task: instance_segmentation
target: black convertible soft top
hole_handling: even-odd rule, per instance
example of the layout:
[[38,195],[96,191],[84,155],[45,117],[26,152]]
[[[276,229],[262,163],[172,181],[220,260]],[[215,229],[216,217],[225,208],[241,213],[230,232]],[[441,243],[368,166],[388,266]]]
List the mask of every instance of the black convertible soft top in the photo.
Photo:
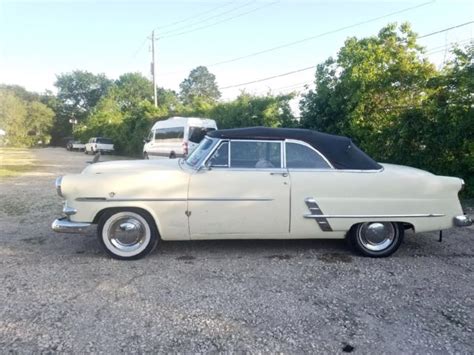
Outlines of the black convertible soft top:
[[209,132],[207,134],[211,138],[230,139],[254,139],[277,140],[292,139],[302,141],[312,146],[327,158],[332,164],[337,169],[376,170],[381,169],[380,165],[361,150],[347,137],[328,134],[306,129],[282,128],[252,127],[246,128],[226,129]]

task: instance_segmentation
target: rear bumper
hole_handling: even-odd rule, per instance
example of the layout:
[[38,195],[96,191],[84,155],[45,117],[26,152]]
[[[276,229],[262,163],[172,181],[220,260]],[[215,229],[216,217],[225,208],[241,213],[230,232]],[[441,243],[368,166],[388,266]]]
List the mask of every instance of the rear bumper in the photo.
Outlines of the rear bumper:
[[469,216],[465,215],[458,215],[460,216],[456,216],[453,218],[453,222],[455,226],[462,227],[471,226],[473,223],[472,219]]
[[77,222],[73,222],[67,219],[67,217],[65,217],[54,220],[51,227],[53,231],[60,233],[68,233],[85,234],[93,230],[94,226],[93,224],[89,223]]

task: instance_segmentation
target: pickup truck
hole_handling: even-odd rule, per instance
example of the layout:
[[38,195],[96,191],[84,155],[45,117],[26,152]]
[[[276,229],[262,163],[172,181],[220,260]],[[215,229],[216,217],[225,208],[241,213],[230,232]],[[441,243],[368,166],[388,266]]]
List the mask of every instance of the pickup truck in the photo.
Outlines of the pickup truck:
[[112,140],[107,138],[99,137],[92,137],[85,145],[85,154],[90,154],[88,153],[96,154],[97,152],[104,153],[110,153],[114,151],[114,146]]

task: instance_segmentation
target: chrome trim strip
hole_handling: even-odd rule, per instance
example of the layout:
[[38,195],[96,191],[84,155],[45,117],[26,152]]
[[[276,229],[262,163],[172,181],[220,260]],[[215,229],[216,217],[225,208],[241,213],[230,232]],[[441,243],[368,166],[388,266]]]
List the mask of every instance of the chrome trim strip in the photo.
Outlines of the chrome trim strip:
[[74,199],[79,202],[98,202],[104,201],[108,200],[104,197],[77,197],[79,198]]
[[442,214],[420,214],[392,215],[334,215],[314,214],[307,214],[302,216],[304,216],[304,218],[322,218],[320,217],[329,218],[409,218],[414,217],[412,218],[431,217],[442,217],[446,215]]
[[322,231],[327,232],[332,231],[332,228],[323,214],[322,210],[320,208],[316,202],[314,198],[305,198],[305,202],[308,208],[311,212],[311,216],[315,219]]
[[367,170],[347,169],[320,169],[300,168],[289,168],[287,169],[291,172],[315,172],[336,173],[379,173],[384,171],[385,169],[383,166],[381,169],[375,170]]
[[151,202],[174,202],[197,201],[206,201],[243,202],[258,202],[273,201],[273,198],[114,198],[110,199],[104,198],[76,198],[76,201],[87,202],[126,202],[137,201],[142,202],[146,201]]
[[275,199],[269,198],[189,198],[188,201],[211,201],[238,202],[261,202],[272,201]]

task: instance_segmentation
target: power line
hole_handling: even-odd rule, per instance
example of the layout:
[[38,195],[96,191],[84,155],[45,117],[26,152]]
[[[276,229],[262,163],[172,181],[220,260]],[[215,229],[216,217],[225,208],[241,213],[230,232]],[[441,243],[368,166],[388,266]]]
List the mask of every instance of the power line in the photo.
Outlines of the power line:
[[[226,89],[238,87],[242,86],[256,83],[269,80],[283,76],[291,75],[299,72],[308,70],[314,68],[316,68],[316,64],[315,66],[312,66],[299,69],[281,74],[263,78],[249,82],[238,84],[226,86],[220,89]],[[464,23],[464,24],[453,26],[449,28],[434,32],[424,35],[418,38],[424,37],[422,38],[427,37],[435,34],[448,31],[452,29],[467,25],[469,23]],[[474,22],[474,21],[471,21],[471,23]]]
[[441,33],[457,28],[461,27],[474,23],[474,21],[471,21],[464,23],[447,28],[437,31],[420,36],[417,38],[420,39],[425,38],[431,36]]
[[316,64],[312,66],[303,68],[288,72],[268,77],[259,79],[256,80],[243,83],[232,85],[226,86],[219,89],[223,90],[238,87],[246,85],[252,84],[269,80],[281,77],[286,76],[305,71],[316,68]]
[[308,37],[298,40],[262,50],[245,55],[230,59],[214,63],[207,65],[209,67],[216,66],[233,62],[252,57],[266,53],[296,45],[315,39],[332,34],[356,27],[373,22],[377,21],[381,19],[416,9],[422,7],[432,4],[435,0],[427,2],[418,5],[406,8],[380,16],[372,18],[359,22],[332,30]]
[[217,25],[221,23],[229,21],[236,18],[241,17],[269,6],[271,6],[280,1],[278,0],[253,9],[224,19],[213,23],[192,29],[186,31],[175,33],[173,33],[167,36],[160,37],[160,39],[170,38],[174,37],[179,36],[197,31],[210,27]]
[[214,15],[194,22],[189,23],[184,26],[169,30],[170,31],[160,32],[160,34],[163,38],[168,37],[165,35],[171,33],[170,37],[174,32],[178,32],[202,23],[208,22],[208,21],[222,16],[231,13],[244,7],[246,7],[255,2],[255,0],[252,0],[236,7],[234,7],[228,10]]
[[142,43],[140,45],[133,53],[130,58],[128,63],[129,63],[134,59],[135,59],[138,54],[143,48],[147,42],[148,40],[147,36]]
[[171,27],[189,20],[194,19],[215,11],[221,8],[226,7],[236,2],[234,1],[227,3],[220,5],[211,9],[182,19],[165,25],[156,27],[155,30],[158,30]]

